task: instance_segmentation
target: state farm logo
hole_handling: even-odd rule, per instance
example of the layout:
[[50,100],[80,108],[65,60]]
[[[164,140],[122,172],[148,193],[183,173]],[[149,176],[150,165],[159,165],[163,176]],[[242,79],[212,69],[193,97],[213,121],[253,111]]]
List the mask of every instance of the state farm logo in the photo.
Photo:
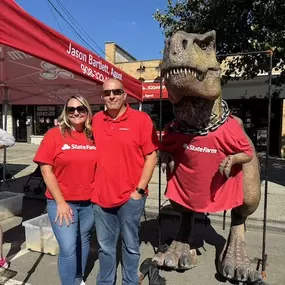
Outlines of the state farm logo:
[[68,145],[68,144],[64,144],[61,149],[64,150],[68,150],[72,148]]
[[75,144],[67,145],[69,144],[64,144],[61,149],[64,150],[96,150],[96,146],[90,145],[79,145]]
[[204,153],[215,154],[217,153],[217,149],[213,149],[206,147],[202,147],[191,145],[193,144],[187,145],[186,143],[182,145],[184,146],[183,147],[188,150],[198,152]]
[[43,69],[43,70],[40,74],[41,77],[48,80],[54,80],[58,78],[67,79],[75,78],[74,77],[73,73],[66,70],[60,68],[54,65],[44,61],[40,61],[42,62],[40,64]]

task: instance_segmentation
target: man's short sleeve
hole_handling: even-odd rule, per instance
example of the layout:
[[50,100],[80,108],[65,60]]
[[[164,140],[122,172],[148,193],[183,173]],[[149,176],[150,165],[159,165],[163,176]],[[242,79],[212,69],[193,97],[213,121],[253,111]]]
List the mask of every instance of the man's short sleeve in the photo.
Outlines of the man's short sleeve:
[[51,129],[45,135],[39,147],[33,160],[36,163],[48,164],[54,166],[55,151],[56,145],[56,131],[60,131],[59,130]]
[[146,114],[144,115],[142,119],[140,123],[141,123],[140,134],[140,138],[142,151],[144,156],[149,154],[158,149],[159,143],[158,136],[155,129],[152,121],[150,117]]
[[236,119],[232,118],[231,119],[231,124],[229,124],[227,128],[224,132],[223,139],[221,142],[226,153],[231,154],[240,153],[244,153],[252,157],[253,155],[253,149],[248,138],[245,133],[245,132],[242,127]]

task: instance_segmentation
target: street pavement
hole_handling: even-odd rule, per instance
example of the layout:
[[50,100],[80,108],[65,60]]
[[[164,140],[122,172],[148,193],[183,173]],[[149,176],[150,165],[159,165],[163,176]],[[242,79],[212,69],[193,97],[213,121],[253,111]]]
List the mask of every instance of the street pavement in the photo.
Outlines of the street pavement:
[[[0,222],[4,230],[4,251],[11,262],[10,270],[0,273],[0,284],[11,285],[15,284],[40,285],[60,284],[57,275],[57,257],[30,251],[25,249],[25,233],[22,222],[45,213],[46,204],[43,194],[34,194],[33,189],[38,186],[39,179],[32,179],[29,184],[31,192],[26,193],[23,205],[23,212],[21,216],[8,219]],[[266,272],[268,285],[281,285],[285,284],[284,262],[285,258],[285,179],[285,160],[271,159],[269,165],[268,204],[268,215],[266,250],[268,257]],[[181,273],[175,271],[167,272],[161,270],[160,274],[166,278],[168,284],[196,284],[203,285],[230,284],[222,279],[216,274],[215,263],[215,255],[220,249],[228,234],[230,218],[226,219],[226,229],[222,230],[222,213],[216,213],[209,216],[211,223],[206,229],[203,215],[201,220],[197,220],[198,231],[196,244],[199,248],[198,266],[188,271]],[[13,175],[13,179],[9,180],[5,187],[7,191],[22,192],[30,174],[36,169],[36,165],[32,162],[33,157],[38,146],[18,143],[7,151],[7,170]],[[150,185],[150,192],[146,205],[146,219],[142,217],[141,236],[141,262],[145,259],[153,256],[154,250],[157,246],[157,225],[156,218],[158,211],[158,206],[159,172],[157,167]],[[262,245],[263,209],[264,195],[264,182],[262,188],[263,195],[259,208],[249,219],[247,223],[247,245],[252,262],[252,266],[256,268],[257,262],[261,257]],[[91,252],[88,264],[88,272],[87,285],[96,284],[96,278],[98,267],[96,237],[94,233]],[[162,236],[164,240],[173,237],[178,227],[178,221],[169,219],[164,221],[162,225]],[[163,195],[165,188],[165,177],[162,173],[161,199],[163,203],[167,203]],[[120,264],[118,270],[118,279],[116,284],[121,284]],[[261,157],[261,162],[264,166],[264,158]],[[147,277],[143,284],[148,284]]]

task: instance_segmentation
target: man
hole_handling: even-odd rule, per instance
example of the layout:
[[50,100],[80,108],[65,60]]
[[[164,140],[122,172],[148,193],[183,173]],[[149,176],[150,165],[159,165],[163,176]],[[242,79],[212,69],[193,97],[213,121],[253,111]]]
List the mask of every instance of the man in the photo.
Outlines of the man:
[[[15,140],[13,136],[11,136],[4,130],[0,128],[0,149],[4,149],[5,147],[9,147],[14,145],[15,144]],[[1,225],[0,226],[0,269],[3,268],[7,268],[9,267],[7,262],[3,255],[3,231]],[[1,181],[2,179],[2,178],[3,174],[1,177]]]
[[115,79],[108,79],[103,85],[102,98],[105,104],[106,111],[102,111],[94,115],[92,125],[94,137],[97,149],[98,161],[95,178],[92,201],[94,205],[95,220],[97,237],[100,246],[99,253],[99,261],[100,267],[96,285],[115,285],[116,269],[116,249],[119,233],[122,239],[122,271],[123,285],[137,285],[139,281],[138,274],[138,269],[140,254],[139,249],[140,245],[139,236],[140,219],[144,208],[147,191],[147,187],[157,163],[158,138],[150,118],[146,113],[134,110],[126,103],[127,95],[121,82]]

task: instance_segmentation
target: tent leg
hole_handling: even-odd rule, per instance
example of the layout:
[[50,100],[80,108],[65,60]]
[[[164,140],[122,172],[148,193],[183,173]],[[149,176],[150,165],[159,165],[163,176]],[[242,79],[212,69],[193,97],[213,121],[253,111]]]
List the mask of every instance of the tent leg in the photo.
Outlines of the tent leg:
[[264,279],[265,277],[266,279],[266,266],[267,262],[266,245],[266,239],[267,217],[267,211],[268,189],[268,171],[270,144],[270,137],[271,115],[271,104],[272,98],[271,94],[272,74],[273,56],[271,51],[270,54],[270,64],[269,75],[268,96],[268,121],[267,126],[268,124],[267,133],[267,147],[266,152],[265,173],[265,182],[264,203],[264,208],[263,229],[263,233],[262,254],[262,269],[261,273]]
[[[159,154],[159,180],[158,182],[159,186],[158,209],[158,249],[160,249],[162,244],[161,222],[161,157]],[[160,75],[160,100],[159,105],[160,103],[159,114],[159,139],[161,142],[162,138],[162,78]]]
[[[4,125],[4,130],[7,131],[7,118],[8,100],[8,88],[6,87],[4,87],[4,97],[3,101]],[[6,146],[3,150],[3,173],[2,190],[5,191],[6,177],[6,163],[7,151]]]
[[139,111],[142,111],[142,102],[139,102]]

